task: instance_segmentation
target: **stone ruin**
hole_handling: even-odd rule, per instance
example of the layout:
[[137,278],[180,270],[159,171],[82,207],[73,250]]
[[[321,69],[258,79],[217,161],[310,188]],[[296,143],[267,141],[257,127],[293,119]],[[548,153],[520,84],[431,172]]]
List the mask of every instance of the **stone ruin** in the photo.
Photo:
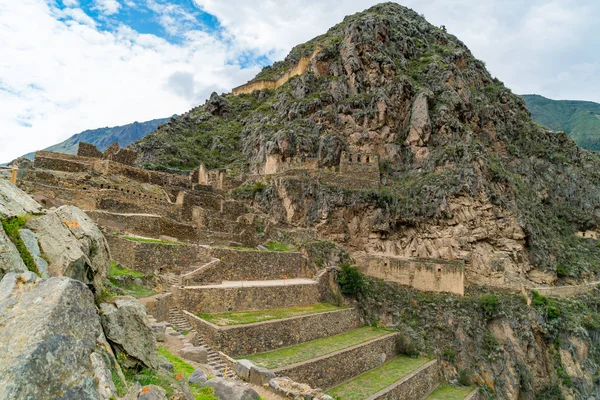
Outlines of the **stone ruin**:
[[112,143],[105,151],[104,153],[98,150],[96,146],[92,144],[84,142],[80,142],[78,148],[77,156],[102,159],[105,160],[110,160],[122,164],[132,166],[134,165],[137,159],[137,152],[126,148],[122,149],[117,142]]

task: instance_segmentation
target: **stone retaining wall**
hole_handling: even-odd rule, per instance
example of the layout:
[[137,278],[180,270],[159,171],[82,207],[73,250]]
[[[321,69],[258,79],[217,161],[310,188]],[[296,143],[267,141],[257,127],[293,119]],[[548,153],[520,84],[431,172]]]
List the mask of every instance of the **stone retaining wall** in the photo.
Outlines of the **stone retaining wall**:
[[427,291],[456,293],[454,294],[464,295],[464,264],[460,261],[449,261],[433,259],[413,259],[391,256],[372,254],[359,253],[352,255],[362,272],[366,275],[412,287],[418,290]]
[[483,400],[484,398],[484,397],[479,389],[480,388],[477,388],[471,392],[465,399],[466,400]]
[[206,248],[198,245],[187,244],[183,245],[175,244],[138,242],[111,235],[106,235],[111,251],[112,259],[126,267],[143,273],[150,274],[172,272],[178,274],[190,269],[193,265],[200,265],[210,261],[210,257]]
[[297,382],[305,383],[313,387],[328,389],[357,376],[371,369],[378,367],[398,354],[399,350],[398,333],[393,333],[376,339],[314,359],[273,370],[277,376],[287,376]]
[[165,294],[160,294],[148,299],[141,300],[142,304],[145,306],[147,313],[153,316],[158,322],[169,321],[169,309],[171,305],[172,301],[172,293],[163,293]]
[[145,214],[136,214],[114,213],[97,210],[85,211],[96,223],[112,232],[125,233],[142,236],[158,238],[161,235],[174,237],[179,240],[190,241],[196,241],[198,237],[197,229],[192,225],[181,223],[159,215]]
[[222,261],[196,274],[189,279],[188,284],[198,284],[219,283],[223,281],[260,280],[312,277],[315,271],[310,268],[308,261],[301,253],[293,252],[275,252],[252,250],[239,250],[223,248],[214,248],[210,250],[212,256]]
[[346,309],[269,321],[233,326],[217,326],[188,312],[184,312],[194,329],[199,332],[210,346],[220,350],[233,357],[239,357],[259,353],[339,334],[360,327],[359,313],[356,309]]
[[182,288],[180,297],[181,308],[193,314],[265,310],[298,306],[307,306],[321,301],[319,289],[319,284],[291,284],[283,286],[220,287],[208,286],[191,286]]
[[439,366],[437,360],[433,360],[403,378],[392,385],[367,398],[367,400],[402,400],[425,399],[441,382],[442,378]]
[[535,291],[544,296],[566,298],[578,296],[592,291],[600,285],[600,282],[593,282],[591,283],[573,286],[542,287],[534,288]]

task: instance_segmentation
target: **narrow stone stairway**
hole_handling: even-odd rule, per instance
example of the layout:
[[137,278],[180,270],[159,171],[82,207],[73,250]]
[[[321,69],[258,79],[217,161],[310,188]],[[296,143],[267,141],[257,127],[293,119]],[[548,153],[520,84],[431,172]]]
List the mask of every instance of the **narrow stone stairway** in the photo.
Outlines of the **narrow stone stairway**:
[[172,326],[176,329],[181,332],[188,332],[192,330],[192,326],[178,308],[174,307],[169,307],[169,321]]

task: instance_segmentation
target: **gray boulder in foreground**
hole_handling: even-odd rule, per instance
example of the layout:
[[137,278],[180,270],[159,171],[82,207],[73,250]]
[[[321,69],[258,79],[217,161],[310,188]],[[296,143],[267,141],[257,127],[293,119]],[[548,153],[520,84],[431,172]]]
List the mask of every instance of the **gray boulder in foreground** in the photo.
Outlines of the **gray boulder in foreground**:
[[106,337],[116,350],[127,355],[122,363],[127,367],[134,367],[140,365],[156,369],[158,368],[157,345],[152,328],[144,307],[134,298],[129,296],[120,296],[111,298],[100,304],[100,315],[101,321]]
[[110,262],[110,255],[108,245],[104,236],[95,223],[79,208],[72,206],[62,206],[55,210],[48,211],[46,215],[29,218],[26,224],[27,228],[39,235],[38,240],[41,251],[48,262],[48,276],[67,276],[93,286],[97,293],[102,293],[103,284]]
[[42,212],[42,206],[34,200],[26,193],[8,181],[0,178],[0,218],[11,218],[28,214],[36,214]]
[[213,378],[205,383],[203,386],[211,386],[215,391],[215,396],[223,400],[258,400],[260,396],[255,390],[238,382],[227,380],[223,378]]
[[0,283],[0,400],[43,399],[107,399],[117,396],[106,361],[114,362],[114,358],[106,343],[91,291],[81,282],[65,277],[56,277],[43,281],[29,272],[21,275],[10,273],[5,276]]

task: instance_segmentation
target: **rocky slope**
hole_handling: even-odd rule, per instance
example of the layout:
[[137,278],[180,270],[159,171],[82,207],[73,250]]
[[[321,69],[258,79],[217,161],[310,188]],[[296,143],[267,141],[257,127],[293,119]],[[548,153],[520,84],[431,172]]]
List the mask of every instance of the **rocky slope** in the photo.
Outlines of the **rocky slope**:
[[600,151],[600,104],[587,101],[561,100],[552,100],[539,95],[522,95],[521,97],[525,100],[534,120],[539,123],[551,129],[565,131],[574,139],[579,146],[585,149],[596,151]]
[[256,171],[269,154],[280,154],[286,158],[303,155],[317,157],[321,167],[337,166],[342,150],[378,153],[384,186],[378,191],[348,191],[300,177],[280,178],[258,191],[254,199],[275,221],[315,229],[320,236],[338,242],[353,251],[364,250],[416,257],[465,258],[468,281],[514,287],[594,278],[599,271],[597,242],[575,237],[576,232],[597,229],[600,221],[600,161],[598,157],[580,149],[566,134],[547,130],[534,123],[523,100],[490,75],[481,61],[475,59],[465,45],[445,30],[432,25],[414,11],[389,2],[348,17],[325,34],[294,48],[285,60],[265,69],[258,78],[276,79],[302,58],[321,48],[307,72],[276,89],[238,96],[213,94],[206,103],[174,119],[132,146],[141,153],[142,163],[191,169],[202,162],[211,167],[230,167],[234,170]]

